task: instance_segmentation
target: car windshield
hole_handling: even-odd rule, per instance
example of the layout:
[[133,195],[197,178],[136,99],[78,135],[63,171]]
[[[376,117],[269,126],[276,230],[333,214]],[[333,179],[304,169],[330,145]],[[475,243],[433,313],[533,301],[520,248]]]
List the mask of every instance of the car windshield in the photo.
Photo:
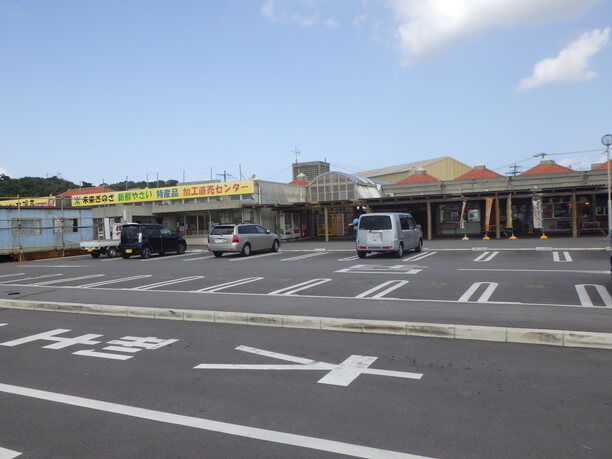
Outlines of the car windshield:
[[234,226],[217,226],[217,227],[212,228],[211,235],[229,235],[233,234],[234,228]]
[[381,230],[392,229],[391,218],[388,216],[362,216],[359,222],[359,229],[366,230]]

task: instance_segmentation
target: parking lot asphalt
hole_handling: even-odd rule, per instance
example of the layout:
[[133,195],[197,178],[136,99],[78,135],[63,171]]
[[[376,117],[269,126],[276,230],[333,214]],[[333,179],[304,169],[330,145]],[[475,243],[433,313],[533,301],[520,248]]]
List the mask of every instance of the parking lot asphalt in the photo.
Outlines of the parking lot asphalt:
[[93,258],[85,256],[0,265],[0,298],[83,302],[87,303],[225,310],[233,311],[436,322],[448,322],[481,325],[547,328],[612,332],[610,286],[610,266],[607,252],[587,250],[487,250],[437,251],[432,249],[421,253],[408,253],[401,258],[372,254],[361,260],[353,252],[310,250],[255,254],[248,258],[227,254],[218,259],[205,251],[191,251],[183,255],[155,256],[149,259]]
[[513,344],[436,340],[422,338],[250,327],[0,309],[0,427],[0,454],[9,450],[30,457],[209,457],[213,458],[336,457],[339,453],[362,457],[403,457],[408,454],[445,458],[492,457],[608,457],[610,450],[609,387],[612,354],[609,350],[573,349]]

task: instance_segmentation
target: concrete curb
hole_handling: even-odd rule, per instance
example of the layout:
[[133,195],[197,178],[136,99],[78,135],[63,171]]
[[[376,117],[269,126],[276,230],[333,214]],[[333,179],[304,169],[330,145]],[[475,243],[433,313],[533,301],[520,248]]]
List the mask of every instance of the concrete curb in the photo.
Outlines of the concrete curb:
[[289,328],[343,331],[363,333],[400,335],[439,338],[547,345],[573,347],[612,349],[612,333],[501,327],[393,321],[319,317],[202,310],[177,309],[57,302],[18,300],[0,300],[0,308],[127,317],[169,320],[175,320]]

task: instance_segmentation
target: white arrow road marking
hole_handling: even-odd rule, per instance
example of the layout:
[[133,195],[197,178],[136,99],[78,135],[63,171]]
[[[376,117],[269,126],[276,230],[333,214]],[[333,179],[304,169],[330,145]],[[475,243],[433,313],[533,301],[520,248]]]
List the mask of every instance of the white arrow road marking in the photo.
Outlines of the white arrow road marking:
[[497,287],[499,283],[491,282],[477,282],[472,284],[460,298],[459,298],[458,302],[465,302],[470,301],[470,299],[476,292],[481,285],[488,285],[487,287],[481,295],[475,302],[487,302]]
[[387,376],[420,380],[424,374],[372,369],[368,368],[378,357],[353,355],[338,365],[333,364],[259,349],[246,346],[239,346],[235,349],[277,359],[298,363],[294,365],[283,364],[279,365],[253,364],[198,364],[193,369],[234,369],[257,370],[312,370],[316,371],[329,370],[329,373],[319,380],[318,383],[348,387],[360,374],[370,374],[382,376]]
[[366,298],[371,294],[386,287],[389,287],[376,294],[371,296],[370,298],[382,298],[388,293],[401,287],[409,283],[409,281],[405,280],[391,280],[378,285],[354,297],[357,298]]
[[[568,251],[561,252],[555,251],[553,253],[553,261],[556,262],[572,262],[573,260]],[[565,259],[561,259],[560,254],[562,253],[564,257],[563,258]]]
[[69,278],[65,278],[48,281],[40,282],[32,284],[30,285],[37,286],[43,286],[50,285],[58,283],[62,283],[72,281],[99,277],[103,277],[106,275],[104,274],[93,274],[95,275],[90,275],[80,276]]
[[22,453],[4,448],[0,447],[0,459],[12,459],[21,455]]
[[388,458],[417,459],[423,457],[410,454],[324,439],[276,431],[188,416],[85,398],[0,383],[0,392],[73,406],[142,419],[193,428],[207,431],[227,434],[235,436],[286,445],[363,458]]
[[323,255],[327,252],[314,252],[316,253],[311,253],[303,255],[296,256],[288,258],[281,259],[280,261],[294,261],[317,256]]
[[123,278],[107,280],[103,281],[86,284],[78,286],[78,288],[90,288],[105,285],[123,282],[150,277],[153,275],[137,275],[135,276],[127,277]]
[[27,273],[12,273],[14,274],[10,274],[0,275],[0,278],[10,277],[24,275]]
[[163,281],[151,284],[141,286],[130,289],[124,289],[127,290],[148,290],[156,288],[190,281],[200,279],[205,277],[203,276],[190,276],[188,277],[180,278],[171,280]]
[[596,284],[579,284],[575,286],[580,302],[582,306],[595,306],[589,294],[586,289],[586,287],[593,287],[602,299],[604,306],[608,307],[612,307],[612,298],[609,293],[605,286]]
[[488,262],[492,260],[499,252],[497,251],[493,252],[485,251],[480,255],[473,260],[473,261],[478,262]]
[[211,286],[196,290],[193,290],[193,292],[215,292],[232,287],[242,285],[249,283],[258,281],[264,278],[262,277],[253,277],[249,278],[246,278],[220,284]]
[[16,279],[1,281],[0,284],[15,282],[20,282],[29,280],[33,280],[52,277],[62,276],[63,274],[59,273],[57,274],[51,274],[36,276],[23,278],[21,279]]
[[287,287],[268,293],[268,295],[291,295],[298,292],[306,289],[312,287],[331,281],[333,279],[325,278],[318,279],[313,279]]
[[416,255],[402,259],[402,261],[418,261],[436,254],[438,252],[428,252],[424,253],[420,253]]

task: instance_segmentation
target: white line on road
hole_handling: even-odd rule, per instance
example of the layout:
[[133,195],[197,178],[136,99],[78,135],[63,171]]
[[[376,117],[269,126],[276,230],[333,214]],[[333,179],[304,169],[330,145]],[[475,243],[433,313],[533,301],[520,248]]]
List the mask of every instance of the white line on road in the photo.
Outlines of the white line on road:
[[528,269],[487,269],[465,268],[459,268],[458,271],[485,271],[508,272],[540,272],[563,273],[573,273],[596,274],[605,274],[610,275],[610,271],[588,270],[566,270]]
[[0,459],[12,459],[21,455],[22,453],[4,448],[0,447]]
[[313,279],[287,287],[268,293],[268,295],[291,295],[298,292],[306,289],[312,287],[331,281],[333,279],[323,278],[318,279]]
[[[79,255],[71,256],[61,257],[62,260],[66,259],[79,258],[90,257],[90,255],[89,254],[85,254],[83,255]],[[45,258],[47,259],[43,259],[33,260],[37,262],[55,261],[58,259],[56,258]]]
[[0,327],[5,326],[8,324],[6,323],[0,323]]
[[257,281],[263,279],[263,277],[249,277],[251,278],[246,278],[224,283],[203,288],[198,290],[194,290],[194,292],[215,292],[229,288]]
[[169,256],[165,255],[163,256],[159,255],[159,256],[146,259],[140,261],[154,261],[167,260],[171,260],[175,258],[182,257],[190,256],[194,255],[195,252],[187,252],[183,254],[177,254]]
[[[360,294],[355,296],[355,298],[364,298],[368,297],[373,298],[382,298],[388,293],[401,287],[409,282],[405,280],[391,280],[378,285]],[[386,287],[389,287],[374,295],[370,296],[369,295],[382,289]]]
[[499,252],[497,251],[491,252],[488,251],[484,252],[473,260],[473,261],[478,262],[488,262],[492,260]]
[[420,253],[416,255],[402,259],[403,262],[410,261],[418,261],[431,256],[435,255],[437,252],[429,252],[425,253]]
[[87,275],[68,278],[65,278],[48,281],[40,282],[35,283],[30,285],[37,286],[44,286],[78,280],[85,279],[100,277],[104,277],[106,275],[104,274],[95,274],[91,275]]
[[137,275],[135,276],[127,277],[123,278],[107,280],[103,281],[86,284],[78,286],[78,288],[90,288],[105,285],[123,282],[150,277],[153,275]]
[[204,276],[190,276],[188,277],[180,278],[171,280],[163,281],[155,283],[132,288],[122,289],[125,290],[135,290],[137,291],[155,289],[153,288],[176,284],[204,278]]
[[348,257],[345,258],[337,259],[337,261],[354,261],[358,259],[358,256],[356,255]]
[[262,254],[252,255],[248,257],[235,257],[230,259],[230,261],[241,261],[254,260],[258,259],[262,257],[268,256],[281,255],[283,251],[278,251],[280,252],[274,252],[266,253]]
[[12,273],[14,274],[10,274],[0,275],[0,278],[10,277],[24,275],[27,273]]
[[[31,280],[46,278],[53,277],[61,276],[64,274],[58,273],[56,274],[51,274],[36,276],[23,278],[21,279],[14,279],[6,281],[1,281],[0,284],[2,284],[14,282],[20,282],[24,281]],[[31,284],[34,285],[36,284]]]
[[595,306],[586,288],[587,287],[593,287],[599,295],[603,302],[605,307],[612,307],[612,298],[609,293],[605,286],[596,284],[579,284],[575,286],[580,302],[582,306]]
[[[567,251],[562,252],[554,251],[553,254],[553,261],[556,262],[572,262],[573,260],[569,252]],[[564,260],[563,258],[562,260],[560,256],[561,252],[563,255]]]
[[142,419],[227,434],[292,446],[365,458],[415,458],[422,457],[404,453],[374,448],[319,438],[299,435],[235,424],[147,409],[79,397],[0,383],[0,392],[100,411]]
[[317,256],[323,255],[327,252],[313,252],[315,253],[310,253],[293,257],[282,259],[279,261],[294,261]]
[[483,303],[488,302],[491,296],[497,287],[499,283],[491,282],[476,282],[471,285],[466,291],[458,300],[458,302],[468,302],[471,298],[476,292],[481,285],[487,285],[486,289],[476,301],[476,302]]
[[206,259],[214,257],[214,255],[207,255],[209,256],[205,256],[199,257],[191,258],[183,260],[181,261],[186,262],[187,262],[199,260]]

